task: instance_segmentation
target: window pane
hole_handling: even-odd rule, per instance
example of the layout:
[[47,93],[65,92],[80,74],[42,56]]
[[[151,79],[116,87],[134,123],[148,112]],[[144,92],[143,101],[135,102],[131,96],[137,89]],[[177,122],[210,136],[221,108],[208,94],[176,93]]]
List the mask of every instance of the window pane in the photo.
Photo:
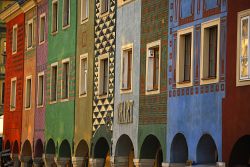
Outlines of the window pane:
[[42,17],[40,21],[40,42],[43,42],[45,39],[45,17]]
[[58,25],[58,19],[57,21],[58,17],[58,2],[54,2],[53,5],[53,16],[52,25],[53,23],[52,27],[53,25],[52,29],[53,27],[52,32],[56,32],[57,30],[57,26],[58,28],[57,23]]
[[27,79],[27,81],[26,85],[27,83],[26,88],[26,108],[29,108],[30,107],[31,93],[31,79]]
[[65,26],[69,25],[69,0],[64,0],[64,15],[63,26]]
[[241,22],[241,45],[240,62],[240,78],[242,79],[249,78],[248,60],[249,50],[248,46],[249,38],[249,19],[247,18],[243,18]]
[[101,0],[101,12],[102,14],[108,12],[109,4],[109,0]]
[[51,85],[51,101],[56,101],[57,87],[57,66],[53,66],[52,68],[52,72]]
[[32,25],[31,23],[29,24],[28,25],[28,47],[31,47],[32,46],[32,42],[33,36],[32,38],[33,33],[32,35],[32,28],[33,30]]
[[216,77],[217,61],[217,33],[218,29],[217,26],[216,26],[209,28],[209,64],[208,69],[209,67],[208,72],[208,77]]
[[43,101],[44,91],[43,93],[44,88],[43,90],[44,84],[44,77],[42,74],[40,77],[39,75],[38,82],[38,87],[39,85],[38,90],[38,105],[43,105]]
[[62,88],[63,88],[62,90],[63,94],[62,98],[64,99],[68,98],[68,94],[69,96],[68,92],[69,86],[68,88],[69,78],[69,62],[65,62],[67,63],[63,63],[63,80],[62,85],[63,83]]
[[103,61],[104,69],[103,84],[103,94],[107,94],[108,84],[108,59],[104,59]]
[[15,103],[16,97],[16,80],[14,80],[13,82],[12,80],[11,89],[11,107],[12,109],[16,107],[16,101]]
[[154,55],[154,62],[153,71],[154,69],[153,74],[153,88],[154,90],[158,90],[159,80],[159,47],[153,49],[155,57]]
[[184,50],[185,48],[184,57],[184,81],[190,81],[190,77],[191,61],[191,34],[187,34],[186,36],[185,34],[185,46]]
[[12,52],[15,52],[17,49],[17,28],[14,28],[13,31],[12,46]]
[[131,89],[131,79],[132,73],[131,75],[132,71],[132,66],[131,68],[132,64],[132,50],[129,50],[128,53],[128,69],[127,84],[127,88],[130,89]]
[[81,1],[82,5],[81,3],[82,7],[81,6],[82,14],[82,21],[88,18],[88,12],[89,8],[88,10],[89,3],[87,2],[90,0],[83,0]]
[[87,86],[87,59],[85,58],[81,60],[81,76],[80,95],[82,95],[86,94]]
[[4,104],[4,100],[5,88],[5,82],[3,82],[2,85],[2,98],[1,96],[2,100],[2,104]]

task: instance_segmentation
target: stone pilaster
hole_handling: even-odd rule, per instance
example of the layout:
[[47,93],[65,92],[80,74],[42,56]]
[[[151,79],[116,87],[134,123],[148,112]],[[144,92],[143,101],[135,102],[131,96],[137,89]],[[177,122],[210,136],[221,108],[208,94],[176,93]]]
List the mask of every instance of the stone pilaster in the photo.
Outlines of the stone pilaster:
[[140,167],[139,159],[133,159],[133,160],[135,167]]
[[170,164],[165,162],[163,162],[162,165],[162,167],[170,167]]
[[21,166],[21,162],[20,162],[18,154],[12,154],[12,159],[14,163],[14,167],[20,167]]
[[42,157],[35,157],[37,158],[33,158],[33,163],[34,167],[43,167],[44,164],[43,159]]
[[72,161],[73,167],[81,167],[85,165],[83,164],[86,164],[88,160],[88,157],[72,157]]
[[129,163],[129,160],[127,156],[122,156],[118,157],[114,157],[114,162],[113,167],[128,167]]
[[57,167],[66,167],[67,164],[71,163],[71,159],[69,158],[55,158],[55,161],[57,165]]
[[32,157],[30,156],[21,156],[20,161],[21,159],[21,167],[30,167],[32,164]]
[[56,156],[53,154],[44,154],[43,156],[43,160],[45,164],[46,167],[51,167],[53,163],[54,164],[55,164],[54,157]]
[[218,167],[226,167],[226,166],[225,162],[217,162],[216,165]]
[[105,162],[105,159],[101,158],[96,158],[94,159],[90,159],[90,162],[89,160],[90,167],[103,167]]

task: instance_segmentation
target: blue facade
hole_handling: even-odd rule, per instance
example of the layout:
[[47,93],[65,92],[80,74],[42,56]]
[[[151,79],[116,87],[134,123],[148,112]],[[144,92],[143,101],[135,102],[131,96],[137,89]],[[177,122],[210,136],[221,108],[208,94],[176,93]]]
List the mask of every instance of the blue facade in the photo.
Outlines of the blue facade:
[[[221,135],[222,131],[222,100],[225,94],[224,90],[225,86],[225,81],[226,35],[226,30],[227,4],[226,0],[219,1],[215,0],[170,0],[169,11],[169,27],[168,64],[169,98],[167,112],[168,110],[167,149],[167,162],[172,163],[186,163],[187,159],[196,164],[201,164],[218,162],[222,161],[222,139]],[[220,21],[219,26],[220,28],[218,33],[220,38],[219,47],[219,64],[218,81],[210,84],[201,84],[201,52],[201,42],[202,24],[217,19]],[[177,31],[192,27],[193,31],[193,66],[191,66],[193,76],[191,80],[193,85],[181,88],[177,87],[176,71],[178,34]]]

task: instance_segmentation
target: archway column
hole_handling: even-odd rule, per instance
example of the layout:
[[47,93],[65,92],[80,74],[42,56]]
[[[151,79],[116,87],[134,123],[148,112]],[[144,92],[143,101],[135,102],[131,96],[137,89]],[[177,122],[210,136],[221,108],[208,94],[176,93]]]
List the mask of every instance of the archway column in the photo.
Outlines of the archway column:
[[86,157],[72,157],[72,161],[73,167],[82,167],[85,163],[86,165],[86,161],[88,161],[88,158]]
[[216,165],[218,167],[226,167],[226,166],[225,162],[217,162]]
[[70,158],[55,158],[55,161],[58,167],[66,167],[66,165],[70,162]]
[[21,162],[20,162],[18,154],[12,154],[12,159],[14,163],[14,166],[17,167],[21,166]]
[[21,159],[21,167],[29,167],[30,166],[29,162],[32,161],[32,157],[30,156],[21,156],[20,161]]
[[170,167],[170,164],[166,162],[163,162],[162,165],[162,167]]
[[93,158],[95,159],[90,159],[89,161],[90,167],[103,167],[105,160],[104,158]]
[[45,164],[46,167],[50,167],[51,165],[55,163],[54,157],[56,156],[53,154],[44,154],[43,156],[43,160]]
[[44,165],[43,158],[41,157],[37,157],[33,159],[33,163],[34,167],[42,167],[43,163]]

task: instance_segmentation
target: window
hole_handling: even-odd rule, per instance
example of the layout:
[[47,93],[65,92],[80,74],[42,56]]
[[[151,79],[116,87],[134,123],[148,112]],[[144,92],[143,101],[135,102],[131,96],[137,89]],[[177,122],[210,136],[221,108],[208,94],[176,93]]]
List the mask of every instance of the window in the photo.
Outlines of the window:
[[201,69],[200,68],[201,74],[201,78],[200,83],[203,84],[209,84],[213,83],[218,82],[219,68],[219,43],[220,21],[218,20],[214,20],[202,24],[201,31],[201,60],[201,67],[200,65]]
[[4,41],[3,44],[3,51],[2,56],[3,56],[2,60],[2,64],[4,64],[5,66],[6,62],[6,41]]
[[99,66],[100,66],[99,69],[99,95],[106,95],[108,94],[108,90],[109,76],[109,62],[108,62],[109,60],[107,56],[108,55],[104,55],[104,57],[103,55],[101,59],[100,57]]
[[44,94],[44,72],[40,73],[38,75],[38,84],[37,97],[38,95],[37,100],[38,100],[37,102],[38,106],[43,106]]
[[67,59],[68,60],[64,60],[63,63],[63,67],[62,71],[63,69],[62,73],[63,71],[62,78],[63,76],[62,81],[62,99],[68,99],[69,95],[69,60]]
[[146,94],[157,93],[159,93],[160,79],[160,41],[157,41],[147,44],[147,51],[146,68]]
[[89,0],[81,0],[81,22],[85,21],[88,17],[89,11]]
[[87,78],[88,68],[87,59],[87,55],[83,55],[81,56],[80,65],[80,96],[86,95],[87,91]]
[[189,28],[187,29],[181,30],[177,32],[177,52],[176,71],[176,82],[177,82],[176,86],[179,87],[185,87],[192,86],[193,81],[193,28]]
[[53,102],[57,101],[57,63],[53,64],[52,63],[51,70],[51,89],[50,87],[51,91],[50,89],[51,93],[51,102]]
[[16,53],[17,51],[17,25],[15,25],[13,26],[12,39],[12,53]]
[[11,91],[10,104],[10,108],[11,112],[13,110],[15,110],[16,106],[16,78],[12,78],[11,81]]
[[67,27],[69,25],[70,19],[70,0],[63,0],[63,27]]
[[40,20],[39,35],[39,43],[41,43],[45,41],[45,14],[43,14],[40,16]]
[[127,45],[129,46],[124,47],[122,51],[122,57],[121,61],[122,61],[121,71],[122,69],[121,74],[121,90],[123,91],[127,91],[133,89],[131,88],[132,84],[132,53],[133,55],[132,51],[132,47],[134,46],[130,45]]
[[32,83],[31,76],[27,77],[26,78],[26,85],[25,100],[25,108],[27,109],[31,108],[31,85]]
[[1,97],[1,104],[3,105],[4,104],[4,100],[5,88],[5,82],[2,82],[2,86]]
[[58,2],[59,1],[55,0],[52,2],[52,33],[54,33],[58,31]]
[[109,0],[101,0],[101,14],[104,14],[108,12],[109,10]]
[[32,47],[33,39],[33,20],[29,20],[31,21],[28,21],[28,25],[27,36],[27,47],[28,49]]

